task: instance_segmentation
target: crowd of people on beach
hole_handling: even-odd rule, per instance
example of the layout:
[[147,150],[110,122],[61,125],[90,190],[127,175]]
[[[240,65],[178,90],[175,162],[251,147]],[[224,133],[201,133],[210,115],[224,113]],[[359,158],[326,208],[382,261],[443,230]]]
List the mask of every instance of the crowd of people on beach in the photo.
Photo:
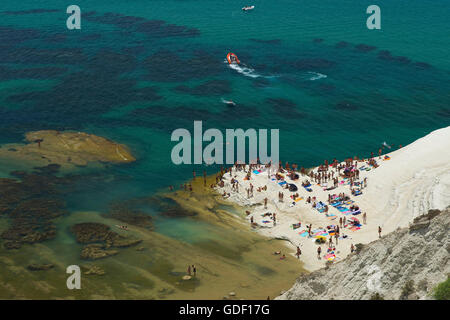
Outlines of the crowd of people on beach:
[[[254,176],[267,172],[268,183],[272,181],[280,185],[280,191],[278,191],[278,202],[281,204],[285,202],[285,193],[288,192],[290,207],[295,206],[299,200],[305,199],[305,204],[310,205],[312,210],[316,210],[332,220],[338,221],[338,225],[331,225],[326,228],[324,234],[328,234],[329,238],[317,236],[312,229],[312,224],[305,225],[308,238],[317,237],[317,251],[319,259],[321,258],[323,244],[328,244],[324,257],[331,255],[335,258],[336,248],[340,240],[351,239],[342,230],[358,230],[363,226],[354,216],[362,213],[362,224],[367,225],[367,215],[351,198],[360,195],[367,186],[367,177],[361,178],[361,171],[368,171],[380,166],[372,153],[370,158],[365,160],[354,157],[341,162],[334,158],[331,162],[326,161],[314,169],[306,169],[295,164],[286,163],[275,166],[270,163],[264,165],[259,163],[245,164],[236,163],[228,168],[221,167],[220,171],[215,178],[215,183],[211,184],[210,188],[216,190],[223,189],[222,198],[227,199],[234,194],[245,194],[247,199],[255,198],[255,193],[263,193],[268,191],[268,184],[257,186],[252,182]],[[272,227],[277,226],[277,212],[266,212],[261,214],[264,224],[271,223]],[[327,201],[318,199],[319,194],[313,191],[312,182],[321,188],[327,195]],[[312,195],[302,197],[299,193],[295,182],[302,178],[301,186]],[[251,227],[267,227],[267,225],[262,225],[257,222],[251,212],[247,210]],[[345,192],[333,193],[331,191],[342,185],[349,185],[349,195]],[[191,184],[180,185],[181,190],[193,192],[193,188]],[[333,207],[346,214],[338,217],[329,210]],[[262,202],[264,210],[268,208],[269,196],[265,196]],[[298,245],[295,255],[299,260],[303,252]],[[280,256],[280,260],[284,260],[287,256],[280,251],[274,253]],[[204,187],[207,183],[206,171],[203,171]],[[188,275],[193,270],[195,276],[196,271],[194,266],[188,268]],[[294,229],[303,227],[301,223],[293,224]],[[355,246],[351,242],[350,249],[351,253],[355,252]],[[381,226],[378,226],[378,234],[381,238]],[[247,180],[246,187],[239,179]],[[196,180],[196,174],[194,169],[192,178]],[[288,177],[293,183],[288,183],[286,179]],[[347,214],[352,214],[351,218],[347,218]],[[378,157],[381,159],[381,150]],[[386,155],[384,160],[389,160]],[[224,187],[229,184],[229,189]],[[173,191],[173,185],[169,189]]]
[[[285,193],[289,192],[289,198],[293,207],[302,198],[299,192],[292,192],[298,188],[291,183],[287,183],[285,177],[289,177],[294,182],[303,177],[302,186],[306,191],[314,193],[305,198],[305,203],[310,205],[312,209],[320,212],[333,219],[338,217],[334,214],[329,215],[331,207],[338,207],[342,204],[350,206],[343,208],[353,215],[362,214],[363,224],[367,224],[367,214],[350,198],[360,195],[367,186],[367,177],[361,178],[361,170],[368,170],[379,166],[372,153],[372,158],[365,160],[356,158],[348,159],[341,163],[336,159],[330,162],[326,161],[321,165],[312,170],[308,170],[295,164],[280,164],[275,168],[270,164],[263,165],[258,163],[248,165],[242,164],[236,164],[226,169],[222,168],[221,172],[216,177],[216,183],[210,188],[224,188],[226,179],[231,183],[231,193],[240,193],[240,183],[237,173],[241,172],[245,174],[244,180],[250,181],[245,188],[247,199],[254,197],[255,189],[258,193],[267,191],[267,185],[256,187],[251,181],[254,174],[259,174],[267,171],[268,180],[273,180],[279,184],[281,188],[278,192],[278,202],[282,204],[285,200]],[[327,253],[336,251],[335,246],[339,244],[339,240],[350,238],[343,233],[343,229],[355,231],[363,227],[357,218],[349,218],[345,215],[338,218],[338,225],[332,225],[331,230],[327,230],[330,237],[323,242],[328,243]],[[277,222],[277,212],[267,212],[262,214],[262,223],[266,224],[271,220],[273,228]],[[329,192],[326,202],[319,200],[317,193],[313,191],[311,182],[317,184],[325,192]],[[349,185],[349,193],[343,192],[334,194],[330,192],[342,184]],[[251,226],[258,227],[253,215],[247,210]],[[312,224],[306,225],[308,238],[313,238]],[[225,199],[232,196],[225,189],[222,195]],[[300,258],[301,250],[298,245],[295,257]],[[268,197],[263,200],[264,209],[267,209]],[[318,243],[318,251],[322,250],[320,244],[323,244],[321,239]],[[293,225],[293,229],[301,227],[301,223]],[[350,252],[354,252],[354,245],[350,244]],[[381,227],[379,227],[379,235],[381,238]]]

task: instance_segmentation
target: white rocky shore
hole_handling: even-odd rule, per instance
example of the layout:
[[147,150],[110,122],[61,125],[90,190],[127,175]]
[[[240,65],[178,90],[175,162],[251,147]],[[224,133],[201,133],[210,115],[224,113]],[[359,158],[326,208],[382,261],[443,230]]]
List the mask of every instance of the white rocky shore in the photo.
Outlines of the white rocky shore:
[[342,262],[334,264],[299,278],[292,288],[277,298],[281,300],[318,299],[344,299],[349,300],[374,299],[378,293],[378,298],[394,300],[399,299],[431,299],[436,285],[446,280],[450,272],[449,254],[450,248],[449,236],[450,220],[450,209],[448,209],[430,221],[427,216],[413,224],[409,227],[397,230],[382,238],[362,247],[360,252],[354,253]]
[[[329,180],[326,185],[319,185],[306,176],[299,174],[299,179],[291,180],[286,174],[284,178],[287,184],[295,184],[299,191],[291,192],[280,185],[280,180],[274,179],[274,172],[262,166],[256,175],[253,170],[249,181],[245,179],[247,172],[233,169],[231,177],[229,173],[224,174],[224,187],[217,187],[217,192],[231,195],[223,197],[247,209],[250,213],[246,219],[253,219],[257,231],[269,237],[287,240],[292,246],[290,253],[294,256],[296,247],[300,247],[302,252],[300,259],[307,271],[314,271],[325,267],[327,261],[331,260],[335,263],[341,261],[350,254],[350,247],[359,243],[366,244],[379,238],[378,227],[382,227],[382,237],[400,228],[407,227],[415,217],[425,214],[431,209],[444,209],[450,205],[450,126],[432,132],[424,137],[400,149],[387,154],[388,158],[375,156],[378,167],[374,168],[368,165],[367,160],[358,162],[359,181],[367,181],[367,185],[362,190],[362,194],[357,196],[351,195],[351,188],[347,180],[340,178],[338,187],[333,190],[325,190],[333,184]],[[339,224],[339,219],[345,217],[348,221],[353,215],[348,213],[344,214],[334,207],[328,204],[328,215],[324,212],[320,212],[305,201],[309,196],[316,197],[316,202],[328,203],[328,194],[347,194],[361,210],[361,214],[354,216],[362,223],[359,229],[350,230],[350,225],[341,228],[337,246],[334,239],[332,247],[334,256],[330,259],[326,256],[329,244],[321,244],[322,252],[319,259],[317,252],[316,236],[323,229],[328,240],[327,226]],[[311,182],[312,193],[302,187],[302,181],[307,179]],[[232,188],[231,179],[238,180],[239,192]],[[289,196],[297,192],[302,200],[294,201]],[[305,231],[308,224],[312,224],[312,238]],[[276,226],[273,221],[266,213],[276,213]],[[246,189],[250,188],[250,182],[253,186],[253,195],[248,196]],[[278,193],[283,191],[284,197],[283,202],[279,202]],[[362,216],[365,212],[368,220],[364,224]],[[292,225],[301,223],[301,227],[294,229]],[[268,198],[267,208],[264,207],[264,198]],[[257,191],[259,187],[267,186],[266,190]],[[363,170],[370,167],[370,171]],[[317,167],[312,172],[317,172]]]

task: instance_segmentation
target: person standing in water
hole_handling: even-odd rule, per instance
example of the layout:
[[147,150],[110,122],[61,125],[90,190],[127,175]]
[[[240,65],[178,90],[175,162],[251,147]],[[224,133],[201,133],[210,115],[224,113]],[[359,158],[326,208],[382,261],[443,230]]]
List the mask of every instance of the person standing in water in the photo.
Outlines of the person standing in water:
[[196,276],[196,269],[195,265],[192,265],[193,273],[194,276]]
[[296,254],[298,259],[299,259],[301,254],[301,250],[297,245],[297,253]]
[[378,227],[379,238],[381,238],[381,234],[382,230],[381,226]]
[[191,275],[191,267],[189,264],[187,271],[188,275]]

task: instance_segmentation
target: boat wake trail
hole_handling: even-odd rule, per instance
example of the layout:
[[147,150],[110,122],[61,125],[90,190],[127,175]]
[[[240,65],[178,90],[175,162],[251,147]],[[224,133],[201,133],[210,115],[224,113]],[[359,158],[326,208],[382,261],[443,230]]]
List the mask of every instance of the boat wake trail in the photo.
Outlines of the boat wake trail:
[[252,78],[273,78],[278,77],[274,75],[268,76],[257,73],[254,69],[241,63],[242,64],[234,64],[236,63],[228,64],[227,60],[226,62],[230,68],[243,75]]
[[313,81],[325,78],[327,78],[327,75],[316,72],[308,72],[309,77],[308,80]]

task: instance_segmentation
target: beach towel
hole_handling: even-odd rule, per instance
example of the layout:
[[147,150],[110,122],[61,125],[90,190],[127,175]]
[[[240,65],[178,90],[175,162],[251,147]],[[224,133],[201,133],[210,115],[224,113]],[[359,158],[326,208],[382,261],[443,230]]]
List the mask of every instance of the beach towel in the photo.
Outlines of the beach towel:
[[306,231],[303,231],[299,232],[299,235],[302,237],[306,237],[308,234],[308,232]]
[[336,254],[330,253],[324,256],[325,258],[326,259],[330,261],[334,260],[336,256],[334,255]]
[[286,181],[282,181],[282,182],[277,183],[281,186],[287,183]]
[[261,172],[257,170],[254,170],[253,173],[257,175],[258,174]]
[[295,202],[297,202],[301,200],[302,200],[304,199],[300,197],[296,199]]

